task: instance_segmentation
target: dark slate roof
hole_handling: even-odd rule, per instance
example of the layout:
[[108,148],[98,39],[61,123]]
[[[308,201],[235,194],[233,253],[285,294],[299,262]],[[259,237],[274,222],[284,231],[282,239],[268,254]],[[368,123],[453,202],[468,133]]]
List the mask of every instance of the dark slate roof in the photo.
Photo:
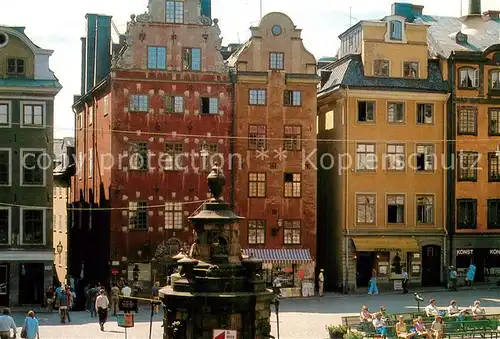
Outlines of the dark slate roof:
[[428,38],[429,52],[431,56],[440,56],[447,58],[451,55],[453,51],[483,51],[492,45],[500,43],[500,21],[496,20],[484,20],[484,27],[486,34],[469,35],[466,44],[460,44],[456,42],[454,34],[460,31],[462,27],[462,21],[457,17],[434,16],[426,15],[421,15],[415,18],[415,23],[424,23],[430,26],[428,32]]
[[74,137],[66,137],[62,139],[53,139],[54,164],[54,168],[53,173],[61,173],[65,171],[71,162],[70,159],[64,159],[68,156],[67,147],[74,147]]
[[442,79],[438,60],[429,60],[428,69],[428,79],[422,79],[388,78],[365,76],[363,74],[363,65],[360,55],[348,55],[336,62],[331,69],[331,74],[328,80],[319,91],[317,95],[342,87],[361,88],[385,90],[420,91],[449,92],[449,88],[448,83]]

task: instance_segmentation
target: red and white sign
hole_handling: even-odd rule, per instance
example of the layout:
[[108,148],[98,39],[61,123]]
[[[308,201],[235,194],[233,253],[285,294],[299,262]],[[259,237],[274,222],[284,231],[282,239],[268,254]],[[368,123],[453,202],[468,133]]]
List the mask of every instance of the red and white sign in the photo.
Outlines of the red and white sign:
[[237,339],[237,331],[235,330],[213,329],[213,339]]

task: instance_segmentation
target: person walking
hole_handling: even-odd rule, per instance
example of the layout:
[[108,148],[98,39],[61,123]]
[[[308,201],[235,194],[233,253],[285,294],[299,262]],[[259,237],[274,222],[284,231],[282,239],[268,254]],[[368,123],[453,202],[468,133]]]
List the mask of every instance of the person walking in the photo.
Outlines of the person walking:
[[468,286],[472,286],[472,282],[474,281],[475,277],[476,270],[476,266],[472,263],[471,263],[467,271],[466,277]]
[[116,316],[119,303],[119,298],[120,290],[118,286],[114,283],[111,289],[111,309],[113,313],[113,316]]
[[105,294],[105,290],[101,288],[99,296],[96,298],[95,305],[95,309],[98,315],[99,323],[101,331],[104,331],[104,325],[106,322],[108,313],[109,301],[106,295]]
[[376,280],[377,278],[377,274],[375,269],[373,269],[372,272],[372,276],[370,280],[368,294],[371,295],[378,295],[378,289]]
[[450,290],[451,291],[457,291],[457,273],[456,269],[452,266],[450,266],[449,269]]
[[320,269],[320,272],[318,276],[318,292],[320,297],[323,297],[324,295],[324,269]]
[[14,320],[10,315],[10,309],[6,308],[4,308],[1,315],[0,316],[0,339],[10,339],[11,337],[11,329],[13,332],[13,338],[16,338],[17,331],[17,327]]
[[402,282],[403,294],[407,294],[408,292],[408,287],[409,277],[407,272],[405,268],[403,268],[402,271]]
[[66,289],[64,293],[66,294],[68,302],[68,306],[66,310],[66,316],[69,323],[71,322],[70,311],[72,309],[73,301],[73,297],[69,286],[66,286]]
[[39,331],[39,323],[35,315],[34,311],[30,311],[29,310],[28,315],[25,319],[22,329],[26,334],[26,339],[35,339],[35,338],[39,339],[40,338]]
[[277,275],[276,275],[273,281],[273,291],[276,297],[281,297],[281,280],[279,276]]
[[63,292],[65,293],[61,293],[58,300],[59,300],[59,308],[60,320],[62,324],[66,323],[67,312],[69,304],[69,301],[67,293]]
[[90,314],[91,318],[97,316],[95,308],[95,304],[97,296],[99,292],[98,285],[96,285],[96,286],[89,289],[90,310]]
[[159,304],[157,303],[156,302],[160,300],[159,295],[160,286],[159,282],[155,282],[155,283],[152,288],[152,299],[155,301],[154,308],[154,314],[158,314],[159,308]]

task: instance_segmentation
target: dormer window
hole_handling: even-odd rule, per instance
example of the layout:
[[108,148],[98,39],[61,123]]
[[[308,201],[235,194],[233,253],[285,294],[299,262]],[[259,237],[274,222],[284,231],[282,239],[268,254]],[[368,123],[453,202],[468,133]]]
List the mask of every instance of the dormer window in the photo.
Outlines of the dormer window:
[[403,38],[403,22],[397,20],[394,20],[390,21],[390,39],[393,40],[401,41]]
[[496,91],[500,91],[500,70],[492,70],[490,73],[490,89]]
[[459,70],[459,87],[464,88],[477,88],[479,85],[479,71],[478,69],[470,68],[463,68]]
[[8,58],[10,59],[7,59],[7,71],[8,75],[20,76],[25,74],[25,64],[23,59],[12,58]]
[[177,23],[182,24],[184,21],[184,2],[182,1],[166,1],[166,22],[169,23]]
[[388,77],[390,73],[389,70],[389,61],[387,60],[375,60],[374,62],[373,75],[376,76],[383,76]]

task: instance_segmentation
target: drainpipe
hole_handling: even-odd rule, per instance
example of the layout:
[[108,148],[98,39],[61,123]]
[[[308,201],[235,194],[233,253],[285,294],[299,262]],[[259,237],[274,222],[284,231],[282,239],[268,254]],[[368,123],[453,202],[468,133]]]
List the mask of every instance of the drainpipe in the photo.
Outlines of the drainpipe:
[[[447,133],[447,149],[449,162],[448,165],[455,165],[456,162],[454,162],[456,145],[453,140],[456,140],[455,133],[455,112],[456,108],[455,99],[455,68],[454,53],[448,58],[448,63],[450,91],[450,98],[448,106],[448,116],[450,133]],[[447,224],[449,233],[452,233],[449,237],[449,263],[453,265],[453,251],[455,211],[455,191],[456,193],[454,170],[446,170],[449,174],[447,182],[449,186],[447,191],[451,192],[452,201],[448,202],[447,210],[449,214]]]
[[[235,111],[236,103],[236,75],[230,70],[229,76],[229,80],[231,84],[232,94],[232,105],[231,109],[232,113],[231,126],[231,130],[230,135],[235,137],[236,119],[236,109]],[[235,207],[235,189],[236,177],[237,169],[234,168],[234,161],[231,156],[231,179],[230,200],[230,204],[232,209],[236,208]],[[230,156],[235,155],[235,139],[231,138],[229,141],[230,145]]]
[[[350,230],[348,222],[349,219],[348,216],[349,195],[348,186],[349,188],[348,181],[349,176],[347,171],[344,177],[345,177],[345,191],[344,198],[345,202],[344,207],[344,221],[346,229],[345,240],[345,262],[346,272],[344,282],[344,293],[347,294],[349,290],[348,286],[349,282],[348,274],[349,270],[349,248]],[[343,105],[344,108],[341,113],[342,115],[341,119],[345,114],[345,129],[344,148],[344,152],[348,152],[348,148],[349,144],[348,142],[349,138],[349,114],[348,93],[348,89],[346,87],[344,101],[345,99],[345,105]]]
[[[447,222],[449,210],[446,207],[448,203],[447,194],[448,190],[447,189],[447,184],[448,170],[444,170],[443,173],[443,202],[444,200],[443,209],[445,211],[445,217],[443,221],[444,238],[443,241],[443,264],[444,262],[443,272],[446,272],[446,267],[450,266],[450,262],[448,258],[447,239],[449,234],[447,227]],[[448,113],[448,101],[450,98],[450,93],[448,93],[445,100],[443,104],[443,108],[446,113],[444,116]],[[449,119],[444,119],[443,126],[443,132],[446,139],[448,139],[447,134],[447,120]],[[446,141],[443,146],[445,151],[447,148],[448,141]],[[446,273],[443,277],[443,281],[447,282]],[[442,160],[440,163],[442,164]]]

